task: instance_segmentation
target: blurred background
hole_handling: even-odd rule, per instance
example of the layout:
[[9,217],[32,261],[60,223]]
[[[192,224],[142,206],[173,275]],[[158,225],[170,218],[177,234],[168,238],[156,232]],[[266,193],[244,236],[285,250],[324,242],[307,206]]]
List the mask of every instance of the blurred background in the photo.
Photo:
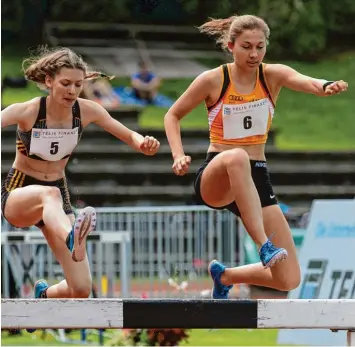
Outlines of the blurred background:
[[[254,14],[263,17],[272,30],[265,62],[285,63],[304,74],[329,80],[343,79],[349,83],[348,92],[334,97],[322,98],[286,90],[281,91],[266,151],[272,183],[285,215],[290,224],[304,274],[300,292],[289,293],[242,285],[234,287],[232,294],[233,298],[284,298],[288,297],[327,298],[335,269],[340,279],[347,275],[349,290],[344,294],[342,284],[336,297],[355,297],[355,274],[348,275],[355,263],[350,254],[330,254],[337,239],[326,239],[323,252],[314,257],[308,249],[319,249],[312,235],[326,235],[335,222],[327,217],[341,215],[337,223],[350,232],[340,241],[355,249],[355,222],[340,200],[355,201],[355,1],[351,0],[220,0],[216,2],[201,0],[92,0],[85,2],[77,0],[3,0],[2,4],[1,53],[1,108],[45,94],[24,79],[21,70],[22,60],[38,45],[69,47],[84,57],[90,66],[117,77],[111,81],[102,80],[86,84],[82,96],[102,104],[114,118],[144,135],[154,135],[161,143],[160,153],[153,157],[146,157],[133,151],[126,145],[93,125],[87,128],[67,167],[67,177],[73,205],[77,208],[90,205],[98,209],[97,233],[88,242],[88,252],[94,281],[92,297],[209,297],[211,285],[207,272],[208,261],[216,258],[231,266],[243,265],[259,261],[257,250],[245,231],[242,223],[227,211],[215,211],[196,204],[193,188],[194,174],[205,158],[208,145],[208,122],[205,108],[202,104],[182,121],[182,135],[185,152],[193,158],[189,174],[179,178],[172,173],[172,158],[164,131],[163,118],[168,109],[199,73],[232,60],[212,40],[200,34],[196,28],[210,18],[227,17],[234,14]],[[256,331],[230,330],[209,331],[176,329],[176,331],[41,331],[31,335],[24,332],[2,331],[2,345],[35,345],[87,344],[128,345],[145,343],[149,345],[269,345],[299,342],[298,335],[290,334],[281,341],[278,331],[260,330]],[[47,278],[51,284],[63,279],[63,275],[38,229],[18,230],[2,220],[2,297],[31,297],[33,282],[39,278]],[[1,133],[1,173],[3,180],[15,158],[15,127],[7,127]],[[141,72],[148,73],[152,86],[150,95],[137,92]],[[320,331],[315,339],[321,344],[335,343]],[[324,199],[331,204],[330,213],[321,203],[309,217],[316,201]],[[17,241],[11,238],[16,231]]]

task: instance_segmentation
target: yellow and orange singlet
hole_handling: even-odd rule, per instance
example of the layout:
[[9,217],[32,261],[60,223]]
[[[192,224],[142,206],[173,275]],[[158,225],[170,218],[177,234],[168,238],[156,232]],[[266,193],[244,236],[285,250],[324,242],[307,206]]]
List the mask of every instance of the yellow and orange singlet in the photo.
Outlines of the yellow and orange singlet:
[[221,72],[223,75],[223,83],[219,99],[214,105],[208,108],[208,116],[210,136],[210,142],[214,143],[232,145],[243,145],[262,144],[266,143],[269,131],[273,118],[275,106],[268,88],[264,73],[264,64],[260,64],[257,73],[256,84],[254,90],[249,94],[242,94],[238,92],[231,81],[230,69],[228,64],[221,65]]

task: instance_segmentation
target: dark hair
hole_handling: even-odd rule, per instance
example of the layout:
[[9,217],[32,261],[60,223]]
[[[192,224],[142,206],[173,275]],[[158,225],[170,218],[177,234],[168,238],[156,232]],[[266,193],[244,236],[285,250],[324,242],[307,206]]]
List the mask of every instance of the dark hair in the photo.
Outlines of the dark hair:
[[88,80],[102,77],[110,80],[114,78],[114,76],[109,76],[101,72],[93,71],[88,71],[88,67],[85,61],[77,54],[70,49],[64,47],[49,49],[46,47],[39,47],[36,54],[24,60],[22,64],[22,68],[26,79],[35,82],[41,88],[45,87],[45,79],[46,75],[53,77],[59,72],[61,68],[66,68],[79,69],[83,71],[85,76],[84,78]]
[[260,29],[264,32],[267,42],[270,35],[270,30],[268,26],[265,21],[261,18],[253,15],[243,15],[239,16],[235,15],[225,19],[216,19],[210,18],[210,20],[199,27],[198,28],[200,32],[208,35],[217,37],[216,42],[221,45],[223,50],[228,50],[228,41],[234,42],[237,36],[239,36],[243,31],[248,30]]

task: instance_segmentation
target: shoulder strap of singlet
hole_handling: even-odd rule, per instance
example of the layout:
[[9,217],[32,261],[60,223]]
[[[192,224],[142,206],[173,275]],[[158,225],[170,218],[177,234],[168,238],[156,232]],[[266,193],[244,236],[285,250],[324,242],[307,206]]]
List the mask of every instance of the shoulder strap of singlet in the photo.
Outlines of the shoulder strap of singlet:
[[44,96],[40,98],[40,105],[38,115],[36,121],[36,123],[40,121],[41,120],[46,119],[46,96]]
[[75,104],[74,104],[72,109],[73,115],[73,120],[72,127],[75,128],[76,124],[76,123],[75,119],[79,119],[81,123],[81,115],[80,108],[78,100],[76,100]]
[[268,96],[273,105],[275,106],[274,102],[269,89],[267,85],[265,76],[263,66],[263,64],[260,64],[259,67],[259,79],[263,87],[267,93]]
[[223,75],[223,83],[221,91],[219,97],[215,103],[211,106],[207,108],[210,109],[220,102],[220,101],[224,96],[230,83],[230,79],[228,69],[227,63],[222,65]]
[[219,102],[224,96],[230,83],[230,78],[228,70],[228,68],[227,64],[223,64],[222,66],[223,70],[223,76],[224,78],[221,92],[217,102]]

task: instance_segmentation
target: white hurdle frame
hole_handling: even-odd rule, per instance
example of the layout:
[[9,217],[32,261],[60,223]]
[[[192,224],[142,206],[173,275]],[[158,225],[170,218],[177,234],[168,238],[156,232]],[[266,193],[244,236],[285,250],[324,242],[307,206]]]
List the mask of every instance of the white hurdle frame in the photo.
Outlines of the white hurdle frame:
[[174,299],[28,299],[1,299],[1,329],[47,328],[60,329],[70,328],[75,329],[90,328],[95,329],[150,328],[227,329],[225,328],[244,329],[329,329],[333,331],[347,330],[347,346],[355,346],[355,299],[304,299],[248,300]]

